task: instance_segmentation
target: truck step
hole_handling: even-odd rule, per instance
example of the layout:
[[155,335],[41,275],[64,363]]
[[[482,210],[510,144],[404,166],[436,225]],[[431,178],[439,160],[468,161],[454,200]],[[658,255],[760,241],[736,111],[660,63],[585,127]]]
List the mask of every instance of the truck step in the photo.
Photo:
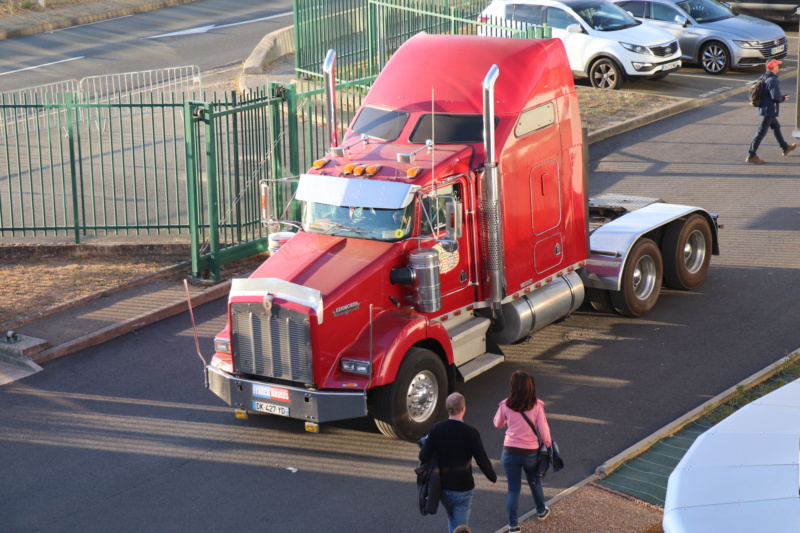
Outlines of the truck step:
[[483,335],[488,329],[490,325],[490,319],[483,317],[473,317],[466,321],[459,323],[450,329],[445,326],[452,343],[457,344],[465,338],[475,335]]
[[484,353],[484,354],[459,367],[458,368],[465,382],[496,366],[504,361],[504,356],[491,353]]

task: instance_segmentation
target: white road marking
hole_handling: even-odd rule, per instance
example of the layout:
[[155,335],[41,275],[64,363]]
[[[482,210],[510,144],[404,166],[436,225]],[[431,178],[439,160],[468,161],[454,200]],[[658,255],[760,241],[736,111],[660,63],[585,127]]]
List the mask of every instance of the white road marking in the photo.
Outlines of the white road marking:
[[152,39],[166,37],[189,35],[194,34],[205,33],[214,29],[218,29],[253,23],[268,20],[289,16],[293,16],[293,12],[288,12],[280,14],[246,21],[217,26],[213,24],[170,33],[163,34],[147,37],[144,39]]
[[29,67],[24,68],[12,71],[4,72],[0,72],[0,76],[41,68],[61,63],[82,59],[84,58],[84,56],[81,56],[62,60],[48,63]]

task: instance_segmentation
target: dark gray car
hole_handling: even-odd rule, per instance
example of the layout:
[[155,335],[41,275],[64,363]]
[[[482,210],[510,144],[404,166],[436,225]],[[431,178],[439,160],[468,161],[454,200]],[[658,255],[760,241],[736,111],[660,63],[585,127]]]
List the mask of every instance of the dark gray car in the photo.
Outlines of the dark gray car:
[[724,74],[729,68],[762,66],[770,59],[782,59],[788,52],[786,35],[782,28],[775,24],[758,18],[734,13],[727,5],[714,0],[615,0],[615,3],[637,18],[649,21],[671,32],[678,39],[684,62],[698,64],[709,74]]

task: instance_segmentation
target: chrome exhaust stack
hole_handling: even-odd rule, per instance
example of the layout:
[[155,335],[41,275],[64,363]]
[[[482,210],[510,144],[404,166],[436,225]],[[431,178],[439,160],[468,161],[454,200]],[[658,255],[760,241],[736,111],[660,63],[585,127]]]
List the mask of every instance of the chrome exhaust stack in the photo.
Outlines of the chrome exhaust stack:
[[486,155],[484,166],[483,187],[484,193],[480,208],[481,212],[483,267],[489,278],[491,293],[491,304],[492,316],[500,330],[504,325],[504,319],[500,304],[505,296],[505,275],[502,212],[500,199],[501,193],[495,142],[494,86],[500,73],[496,64],[489,69],[483,83],[483,113],[484,147]]
[[338,147],[338,126],[336,118],[336,110],[335,76],[334,74],[336,59],[336,50],[330,49],[327,53],[323,66],[324,83],[327,120],[330,132],[330,137],[332,150]]

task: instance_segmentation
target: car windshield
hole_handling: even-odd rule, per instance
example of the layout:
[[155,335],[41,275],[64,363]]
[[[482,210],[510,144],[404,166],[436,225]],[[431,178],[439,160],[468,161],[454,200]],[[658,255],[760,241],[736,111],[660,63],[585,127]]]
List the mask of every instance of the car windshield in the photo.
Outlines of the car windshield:
[[410,115],[406,112],[393,109],[384,109],[367,106],[359,114],[352,127],[352,130],[360,134],[365,134],[372,138],[387,141],[391,141],[396,140]]
[[699,23],[709,23],[734,17],[735,15],[728,7],[715,0],[685,0],[676,4],[689,14],[693,19]]
[[616,5],[605,1],[599,2],[591,2],[572,4],[570,6],[585,22],[592,29],[598,31],[614,31],[636,26],[642,23],[636,20],[629,14],[621,8]]
[[413,202],[404,208],[398,209],[385,209],[365,207],[352,207],[331,205],[315,202],[305,202],[302,217],[303,228],[310,233],[314,233],[383,241],[397,241],[409,236],[412,228]]

